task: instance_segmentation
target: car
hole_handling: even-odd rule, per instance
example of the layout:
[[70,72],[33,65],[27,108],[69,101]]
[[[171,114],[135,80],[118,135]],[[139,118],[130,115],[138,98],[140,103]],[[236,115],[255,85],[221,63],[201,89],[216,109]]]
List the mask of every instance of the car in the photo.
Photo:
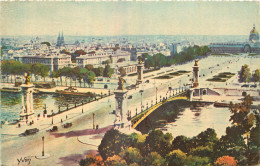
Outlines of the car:
[[257,87],[256,83],[255,85],[251,85],[250,87],[256,88]]
[[145,83],[149,83],[149,80],[146,80]]
[[240,87],[249,87],[249,85],[245,84]]
[[21,134],[25,136],[34,134],[40,131],[39,130],[38,128],[34,128],[32,129],[28,129],[23,133]]
[[132,95],[131,94],[128,98],[128,99],[132,99]]
[[53,128],[46,131],[49,132],[53,132],[58,131],[58,127],[57,126],[53,126]]
[[64,128],[68,128],[72,126],[72,124],[73,123],[70,122],[66,123],[62,125]]

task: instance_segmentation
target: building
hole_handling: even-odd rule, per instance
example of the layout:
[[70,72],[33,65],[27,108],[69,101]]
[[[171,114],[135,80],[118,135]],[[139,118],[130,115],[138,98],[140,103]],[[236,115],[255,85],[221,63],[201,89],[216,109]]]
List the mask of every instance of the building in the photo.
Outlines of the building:
[[65,44],[63,33],[63,31],[61,37],[59,32],[59,34],[57,39],[57,43],[56,46],[59,47],[66,45]]
[[121,66],[116,68],[116,73],[119,74],[120,73],[119,70],[121,67],[125,70],[126,74],[130,74],[138,72],[137,71],[137,65],[135,64],[131,64],[129,65]]
[[59,70],[61,68],[69,66],[71,62],[71,57],[69,55],[63,54],[59,54],[55,55],[36,55],[28,56],[30,55],[22,56],[16,56],[15,55],[14,60],[19,61],[25,64],[33,64],[40,63],[48,66],[50,70],[50,72]]
[[234,42],[216,43],[211,43],[209,47],[210,48],[212,53],[220,54],[225,53],[260,53],[260,48],[259,35],[255,28],[255,26],[252,27],[254,28],[250,31],[249,40],[248,42]]
[[118,51],[108,50],[99,50],[97,51],[92,51],[88,53],[85,55],[81,55],[78,57],[76,57],[76,62],[77,66],[81,67],[82,68],[86,66],[87,64],[96,65],[100,65],[107,60],[108,60],[112,59],[112,63],[117,63],[125,61],[130,61],[130,56],[132,55],[128,52],[126,51],[116,50]]

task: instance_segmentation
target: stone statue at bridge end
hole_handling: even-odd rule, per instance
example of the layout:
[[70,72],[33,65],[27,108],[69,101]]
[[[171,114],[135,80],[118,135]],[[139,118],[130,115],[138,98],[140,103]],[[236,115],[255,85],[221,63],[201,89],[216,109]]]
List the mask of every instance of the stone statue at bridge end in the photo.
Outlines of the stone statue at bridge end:
[[118,87],[117,89],[120,90],[124,90],[125,88],[124,87],[124,83],[125,81],[121,75],[120,77],[117,78],[119,78]]
[[31,84],[30,79],[31,79],[30,74],[28,71],[26,74],[25,72],[25,83],[26,85],[30,85]]

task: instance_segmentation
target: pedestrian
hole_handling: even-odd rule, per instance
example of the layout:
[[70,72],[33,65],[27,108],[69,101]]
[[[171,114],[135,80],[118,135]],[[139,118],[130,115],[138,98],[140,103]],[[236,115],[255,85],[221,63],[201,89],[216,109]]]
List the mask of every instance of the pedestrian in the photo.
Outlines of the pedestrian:
[[61,118],[61,123],[63,123],[63,120]]
[[66,118],[67,120],[67,116],[66,114]]
[[97,130],[99,126],[97,124],[96,126],[96,130]]

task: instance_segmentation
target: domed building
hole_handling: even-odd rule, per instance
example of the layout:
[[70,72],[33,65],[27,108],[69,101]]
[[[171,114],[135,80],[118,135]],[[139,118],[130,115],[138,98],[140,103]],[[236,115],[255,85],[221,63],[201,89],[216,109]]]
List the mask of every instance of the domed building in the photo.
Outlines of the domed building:
[[248,42],[235,42],[217,43],[211,43],[209,47],[210,48],[212,53],[218,54],[229,53],[233,54],[236,53],[260,53],[260,48],[259,35],[254,25],[252,30],[250,31],[249,40]]
[[254,25],[252,30],[250,32],[249,40],[250,42],[254,42],[257,41],[258,43],[259,39],[259,35],[256,29],[255,30],[255,25]]

